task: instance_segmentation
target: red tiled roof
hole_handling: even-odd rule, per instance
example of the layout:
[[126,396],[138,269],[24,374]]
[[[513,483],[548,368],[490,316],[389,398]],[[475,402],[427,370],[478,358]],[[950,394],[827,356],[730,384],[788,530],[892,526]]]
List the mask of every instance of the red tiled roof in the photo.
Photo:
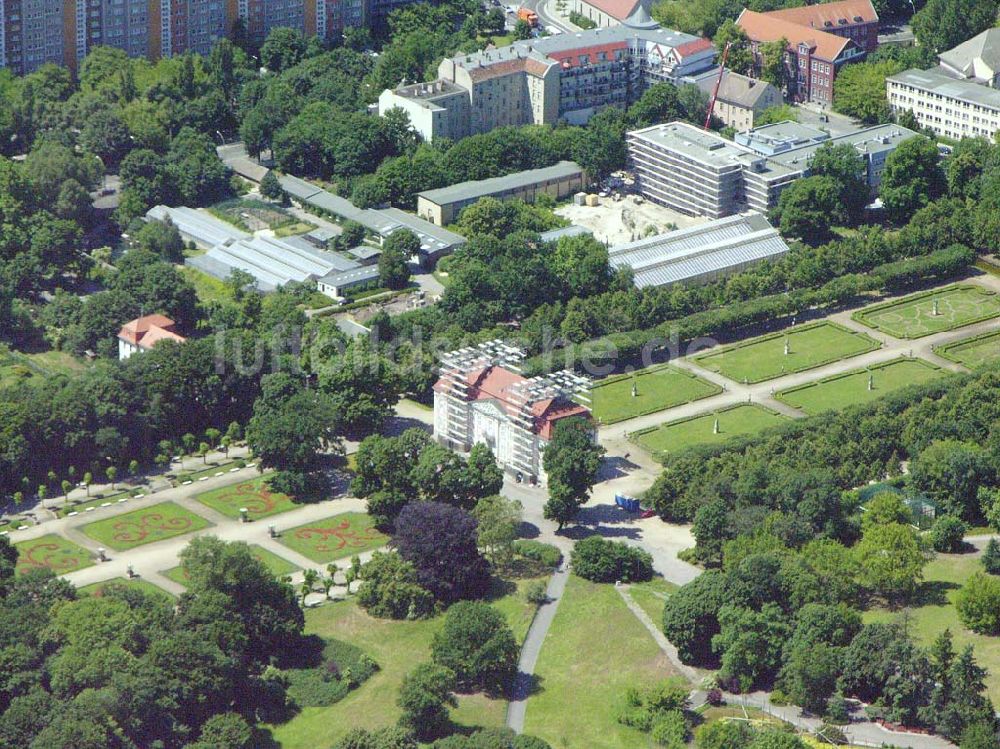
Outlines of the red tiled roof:
[[780,19],[768,14],[759,13],[744,9],[736,22],[753,42],[770,42],[785,38],[789,43],[790,49],[805,44],[814,50],[812,55],[829,62],[835,62],[848,46],[855,46],[850,39]]
[[693,54],[709,49],[714,49],[714,45],[708,39],[700,38],[675,47],[677,52],[681,56]]
[[466,67],[471,80],[475,82],[513,74],[523,72],[538,76],[544,76],[548,68],[538,60],[531,58],[519,58],[494,62],[488,62],[481,67]]
[[878,23],[879,17],[870,0],[843,0],[839,2],[821,3],[771,11],[763,15],[822,30],[827,30],[866,23]]
[[[467,396],[469,400],[495,400],[509,415],[515,415],[520,408],[512,390],[513,386],[526,380],[523,376],[499,366],[491,366],[469,372],[465,380],[468,386]],[[572,416],[589,416],[590,412],[585,407],[563,398],[548,398],[533,402],[529,408],[534,419],[533,431],[546,440],[550,439],[555,421]],[[445,377],[434,384],[434,391],[443,392],[449,389]]]
[[627,19],[634,11],[641,0],[584,0],[585,3],[613,18],[621,22]]
[[123,340],[133,345],[148,349],[161,340],[173,340],[179,342],[185,342],[185,338],[174,331],[175,325],[174,321],[164,315],[156,314],[151,314],[133,320],[125,324],[119,332],[118,337]]
[[597,63],[597,55],[601,52],[608,53],[609,60],[614,60],[614,51],[627,49],[627,44],[624,42],[616,42],[564,50],[549,53],[549,57],[562,63],[564,68],[567,66],[565,61],[569,58],[569,68],[580,64],[579,57],[586,54],[589,58],[589,64]]

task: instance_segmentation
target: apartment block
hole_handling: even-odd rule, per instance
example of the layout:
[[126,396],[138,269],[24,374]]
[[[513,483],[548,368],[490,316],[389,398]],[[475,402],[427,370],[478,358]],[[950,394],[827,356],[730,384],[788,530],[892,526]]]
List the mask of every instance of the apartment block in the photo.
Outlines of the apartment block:
[[866,128],[834,138],[824,131],[792,122],[778,123],[737,134],[735,141],[729,141],[716,134],[682,122],[674,122],[627,133],[627,142],[630,167],[635,171],[637,188],[647,199],[685,214],[719,218],[748,209],[763,213],[776,206],[781,192],[796,180],[809,174],[809,164],[816,151],[826,143],[851,145],[863,160],[865,181],[873,193],[878,187],[887,157],[900,143],[917,133],[897,125],[883,125]]
[[348,27],[370,24],[393,8],[416,0],[0,0],[0,66],[9,68],[19,75],[30,73],[49,62],[74,68],[95,46],[112,46],[123,50],[131,57],[145,57],[154,60],[191,51],[207,56],[218,40],[230,34],[238,21],[242,22],[251,38],[262,41],[275,27],[291,27],[308,36],[332,38]]
[[378,100],[380,115],[397,105],[410,113],[412,123],[426,141],[439,137],[454,138],[487,131],[506,125],[571,123],[584,124],[595,113],[609,106],[625,107],[637,99],[649,84],[664,81],[676,82],[714,69],[716,50],[708,40],[660,27],[639,4],[635,13],[619,26],[521,41],[505,47],[460,55],[441,61],[436,82],[406,85],[384,91]]

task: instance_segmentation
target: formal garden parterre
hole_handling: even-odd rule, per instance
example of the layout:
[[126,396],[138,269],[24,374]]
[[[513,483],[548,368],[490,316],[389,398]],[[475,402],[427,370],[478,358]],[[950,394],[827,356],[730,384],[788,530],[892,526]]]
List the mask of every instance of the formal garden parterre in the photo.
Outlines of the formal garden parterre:
[[82,531],[97,542],[111,549],[122,551],[201,530],[212,525],[209,521],[172,502],[163,502],[151,507],[100,520],[83,526]]
[[825,411],[871,401],[908,386],[926,382],[946,373],[934,364],[918,358],[902,357],[889,361],[835,375],[780,391],[775,396],[780,401],[811,415]]
[[249,520],[256,520],[295,509],[298,505],[290,496],[272,490],[268,484],[270,473],[258,477],[217,488],[195,495],[194,499],[228,517],[235,519],[240,519],[242,508],[246,508]]
[[697,365],[725,376],[735,381],[749,384],[769,380],[783,375],[807,370],[880,348],[881,343],[865,333],[854,331],[833,322],[825,320],[754,338],[697,355],[693,359]]
[[934,351],[940,356],[970,368],[976,367],[1000,359],[1000,330],[996,330],[935,347]]
[[591,409],[594,416],[601,424],[608,424],[656,412],[721,393],[721,387],[691,373],[670,365],[659,365],[628,374],[610,377],[595,383],[590,392]]
[[388,541],[388,537],[376,529],[370,516],[363,513],[347,512],[282,531],[278,539],[280,543],[317,563],[325,563],[338,559],[355,555],[384,546]]
[[629,435],[632,441],[655,456],[660,457],[672,452],[700,444],[717,444],[738,436],[757,433],[767,428],[785,423],[788,418],[768,408],[755,404],[744,403],[678,420],[634,432]]
[[1000,297],[994,292],[973,284],[954,284],[949,286],[910,295],[901,299],[884,302],[855,312],[852,319],[872,328],[899,339],[913,339],[958,328],[1000,316]]
[[48,534],[38,538],[14,544],[19,554],[16,566],[16,574],[23,574],[33,569],[46,568],[57,574],[64,574],[94,565],[94,558],[90,551],[56,534]]

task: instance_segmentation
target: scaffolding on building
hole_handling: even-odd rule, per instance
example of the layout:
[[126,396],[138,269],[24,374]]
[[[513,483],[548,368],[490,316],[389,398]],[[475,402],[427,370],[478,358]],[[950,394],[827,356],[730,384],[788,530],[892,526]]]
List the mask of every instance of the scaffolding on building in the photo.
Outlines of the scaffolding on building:
[[[519,374],[525,352],[500,340],[494,340],[443,354],[439,371],[447,404],[443,427],[444,436],[450,443],[469,448],[469,402],[470,374],[496,365]],[[516,428],[512,430],[510,465],[526,475],[537,476],[541,467],[537,464],[535,404],[541,401],[561,399],[590,403],[586,393],[590,390],[591,380],[566,369],[552,373],[523,379],[508,387],[508,397],[514,407],[510,417]]]

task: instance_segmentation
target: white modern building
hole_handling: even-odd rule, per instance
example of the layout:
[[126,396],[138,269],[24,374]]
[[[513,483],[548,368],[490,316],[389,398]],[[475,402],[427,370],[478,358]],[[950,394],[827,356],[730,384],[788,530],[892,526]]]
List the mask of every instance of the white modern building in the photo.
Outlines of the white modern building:
[[440,378],[434,386],[434,436],[437,441],[454,450],[467,453],[475,443],[483,443],[490,447],[502,469],[530,482],[545,481],[542,456],[557,423],[564,419],[581,418],[591,424],[589,410],[578,402],[590,381],[567,371],[527,379],[519,373],[517,366],[524,353],[497,340],[476,346],[442,355]]
[[627,133],[629,163],[636,174],[637,186],[643,197],[688,215],[718,218],[749,210],[765,213],[776,205],[781,192],[796,180],[809,174],[809,164],[816,151],[825,144],[851,145],[861,158],[866,182],[872,191],[878,187],[887,157],[900,143],[917,134],[904,127],[893,124],[875,126],[835,137],[819,129],[791,122],[778,123],[736,134],[734,142],[684,122],[672,122]]
[[1000,128],[1000,28],[991,28],[953,48],[938,55],[939,66],[929,70],[911,69],[886,78],[888,104],[896,115],[910,111],[922,127],[927,128],[939,135],[954,139],[980,136],[991,139]]

